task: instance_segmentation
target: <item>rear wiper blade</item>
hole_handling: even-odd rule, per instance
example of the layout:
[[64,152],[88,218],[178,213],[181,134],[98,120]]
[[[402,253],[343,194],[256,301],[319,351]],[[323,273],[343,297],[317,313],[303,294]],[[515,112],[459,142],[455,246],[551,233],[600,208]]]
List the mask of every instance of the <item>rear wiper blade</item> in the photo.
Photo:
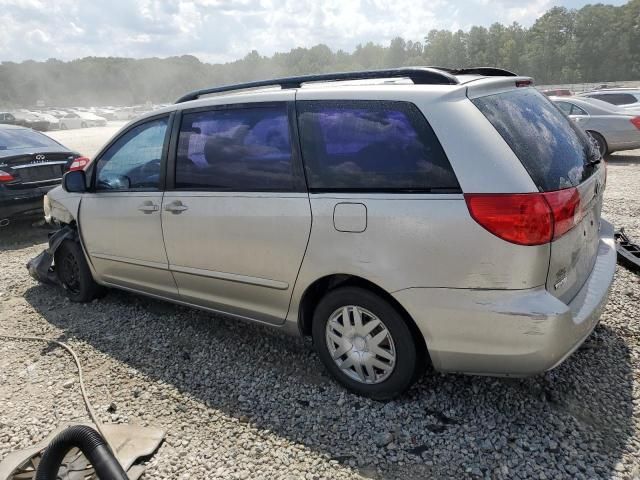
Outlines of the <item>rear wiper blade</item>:
[[588,167],[594,166],[600,163],[601,163],[602,159],[601,158],[597,158],[589,161],[584,165]]

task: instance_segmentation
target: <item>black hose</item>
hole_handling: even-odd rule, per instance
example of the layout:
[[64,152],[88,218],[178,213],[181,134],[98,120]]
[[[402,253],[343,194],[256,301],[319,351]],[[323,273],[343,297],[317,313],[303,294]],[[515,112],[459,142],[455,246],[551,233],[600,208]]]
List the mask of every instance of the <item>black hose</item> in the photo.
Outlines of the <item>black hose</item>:
[[127,474],[117,460],[103,437],[91,427],[81,425],[77,425],[64,430],[53,439],[46,449],[38,466],[35,480],[56,480],[59,469],[66,454],[73,448],[79,448],[89,461],[93,467],[97,476],[101,480],[128,480]]

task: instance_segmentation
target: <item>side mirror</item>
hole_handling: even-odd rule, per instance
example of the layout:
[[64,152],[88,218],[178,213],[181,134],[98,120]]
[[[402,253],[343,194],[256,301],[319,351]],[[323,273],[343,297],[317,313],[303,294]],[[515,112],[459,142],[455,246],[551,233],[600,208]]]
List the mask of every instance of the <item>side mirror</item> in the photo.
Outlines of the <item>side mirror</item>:
[[71,171],[64,174],[62,181],[62,188],[66,191],[72,193],[83,193],[87,191],[86,180],[85,172],[81,170]]

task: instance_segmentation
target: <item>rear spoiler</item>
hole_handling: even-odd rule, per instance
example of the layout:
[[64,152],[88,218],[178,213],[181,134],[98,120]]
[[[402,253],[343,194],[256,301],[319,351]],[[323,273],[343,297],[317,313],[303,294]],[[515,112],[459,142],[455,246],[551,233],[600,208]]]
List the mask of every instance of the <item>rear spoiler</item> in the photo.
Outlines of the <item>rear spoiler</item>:
[[535,84],[531,77],[521,76],[514,76],[512,77],[479,77],[476,79],[472,79],[464,84],[467,88],[467,97],[471,99],[493,94],[502,93],[516,88],[531,87]]

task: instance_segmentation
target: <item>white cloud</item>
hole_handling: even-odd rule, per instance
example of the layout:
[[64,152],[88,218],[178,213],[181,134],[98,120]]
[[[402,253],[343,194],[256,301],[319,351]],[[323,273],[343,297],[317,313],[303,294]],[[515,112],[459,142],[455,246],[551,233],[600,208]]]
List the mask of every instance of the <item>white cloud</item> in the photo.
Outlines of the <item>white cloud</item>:
[[[496,21],[509,24],[514,21],[529,25],[553,4],[552,0],[469,0],[463,1],[435,0],[114,0],[97,2],[82,0],[0,0],[0,61],[32,59],[41,60],[53,57],[66,60],[86,56],[128,56],[141,57],[192,54],[206,61],[221,62],[234,60],[254,49],[265,55],[298,47],[307,47],[320,43],[350,51],[359,43],[371,41],[384,44],[396,36],[420,41],[432,28],[465,29],[478,24],[487,26]],[[576,0],[564,0],[574,6]]]

